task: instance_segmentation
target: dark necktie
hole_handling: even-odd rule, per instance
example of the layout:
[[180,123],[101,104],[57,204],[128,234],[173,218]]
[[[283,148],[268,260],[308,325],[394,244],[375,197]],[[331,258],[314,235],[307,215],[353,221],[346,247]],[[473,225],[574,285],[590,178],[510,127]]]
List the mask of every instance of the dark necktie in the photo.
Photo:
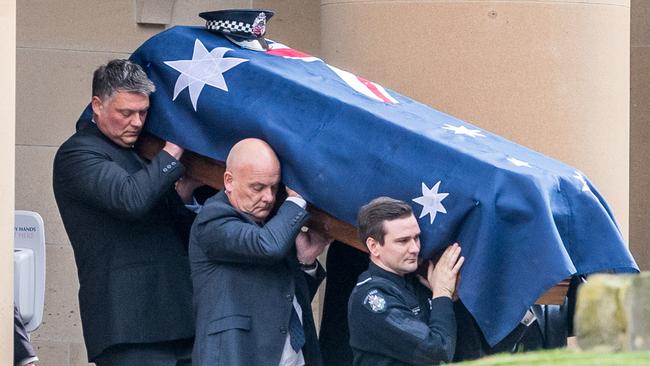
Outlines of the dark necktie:
[[290,342],[291,346],[296,353],[302,348],[305,343],[305,337],[303,327],[301,323],[298,315],[294,306],[292,304],[292,310],[289,323],[289,328]]

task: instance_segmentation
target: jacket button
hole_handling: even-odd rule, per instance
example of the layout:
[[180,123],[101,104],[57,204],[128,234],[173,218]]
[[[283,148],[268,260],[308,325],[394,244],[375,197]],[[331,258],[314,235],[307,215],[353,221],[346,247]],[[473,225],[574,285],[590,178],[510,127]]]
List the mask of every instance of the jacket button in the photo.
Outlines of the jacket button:
[[282,334],[286,334],[287,332],[287,328],[283,326],[281,328],[280,326],[280,331]]
[[170,169],[172,166],[168,164],[166,167],[168,169]]
[[176,165],[176,162],[171,162],[171,165],[174,166]]
[[287,293],[286,298],[289,302],[292,302],[293,300],[293,296],[292,294],[288,294]]
[[165,173],[169,170],[167,168],[163,168],[163,172],[165,172]]

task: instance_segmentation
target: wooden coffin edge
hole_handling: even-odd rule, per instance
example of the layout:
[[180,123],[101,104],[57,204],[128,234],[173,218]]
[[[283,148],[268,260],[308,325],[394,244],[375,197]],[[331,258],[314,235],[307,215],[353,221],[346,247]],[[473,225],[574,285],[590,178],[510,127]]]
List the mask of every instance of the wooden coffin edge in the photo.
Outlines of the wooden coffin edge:
[[[186,150],[180,160],[186,168],[186,175],[216,189],[220,190],[224,189],[223,178],[225,170],[225,163]],[[362,251],[367,252],[366,246],[358,240],[356,227],[335,218],[324,211],[309,204],[310,218],[308,226],[326,233],[335,239]],[[535,304],[563,304],[570,282],[567,278],[550,289],[537,300]],[[138,141],[137,148],[140,154],[149,159],[153,158],[164,146],[164,142],[158,138],[149,134],[143,134]]]

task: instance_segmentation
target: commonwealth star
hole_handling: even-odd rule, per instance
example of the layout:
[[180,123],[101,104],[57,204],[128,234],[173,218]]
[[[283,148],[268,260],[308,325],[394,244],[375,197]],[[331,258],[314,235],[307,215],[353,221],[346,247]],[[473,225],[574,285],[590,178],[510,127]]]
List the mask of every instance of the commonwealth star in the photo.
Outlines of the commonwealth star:
[[249,61],[245,59],[232,57],[228,58],[224,57],[225,53],[233,50],[225,47],[216,47],[209,53],[200,40],[196,38],[191,61],[187,60],[165,61],[164,63],[174,69],[181,73],[178,78],[175,85],[173,99],[174,101],[182,90],[189,87],[190,98],[194,109],[196,112],[198,98],[203,88],[206,84],[228,92],[228,87],[222,74],[241,63]]

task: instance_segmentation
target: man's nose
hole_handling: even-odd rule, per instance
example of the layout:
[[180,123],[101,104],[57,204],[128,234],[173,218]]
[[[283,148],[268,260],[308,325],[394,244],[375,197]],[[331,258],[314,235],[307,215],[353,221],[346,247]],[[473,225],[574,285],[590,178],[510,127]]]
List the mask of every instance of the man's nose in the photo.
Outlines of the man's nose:
[[264,191],[264,193],[263,198],[264,202],[272,202],[274,199],[274,193],[271,187],[267,187]]
[[411,240],[409,248],[409,251],[412,253],[419,253],[420,248],[420,244],[419,241],[415,240]]
[[134,116],[131,121],[131,124],[136,127],[142,127],[144,123],[144,118],[138,113],[134,113]]

